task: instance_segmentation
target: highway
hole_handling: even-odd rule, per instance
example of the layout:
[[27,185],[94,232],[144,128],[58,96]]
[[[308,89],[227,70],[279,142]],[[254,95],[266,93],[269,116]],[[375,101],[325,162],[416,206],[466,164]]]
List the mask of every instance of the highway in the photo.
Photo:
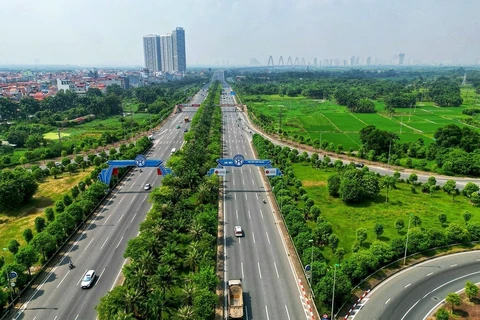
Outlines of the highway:
[[[39,286],[18,310],[14,310],[12,319],[59,320],[96,319],[96,312],[94,308],[103,296],[114,287],[119,277],[125,261],[123,257],[128,240],[138,235],[139,226],[150,209],[149,197],[150,191],[144,190],[144,185],[149,182],[153,188],[158,187],[161,181],[161,176],[157,176],[156,168],[144,168],[141,173],[138,169],[130,172],[94,215],[83,232],[78,236],[70,247],[65,248],[65,253],[60,261],[45,277]],[[154,135],[154,145],[147,155],[148,158],[165,160],[169,158],[172,148],[180,149],[183,143],[184,129],[190,127],[190,123],[184,123],[184,116],[192,117],[197,109],[190,107],[175,115],[159,130]],[[88,269],[94,269],[97,275],[93,285],[90,289],[80,289],[80,282]],[[192,98],[191,103],[202,103],[207,94],[202,90]],[[70,258],[76,267],[70,271],[68,265]],[[209,83],[202,89],[207,90]]]
[[421,319],[425,320],[433,309],[451,292],[455,292],[465,287],[465,282],[470,281],[477,284],[480,280],[480,251],[474,251],[444,256],[427,261],[409,268],[387,279],[372,290],[361,302],[349,318],[351,320],[374,320],[387,319],[392,320]]
[[[245,304],[244,311],[245,319],[249,320],[298,319],[305,319],[306,315],[300,296],[297,279],[285,248],[269,202],[263,204],[263,198],[267,199],[263,182],[259,170],[264,170],[253,166],[243,166],[239,168],[228,167],[224,182],[224,221],[226,272],[225,277],[226,283],[231,279],[242,279],[244,293],[243,297]],[[246,134],[242,129],[242,122],[237,119],[244,116],[242,112],[236,112],[234,107],[222,107],[224,138],[224,158],[232,158],[237,154],[241,154],[247,159],[254,159],[253,151],[250,144],[251,136]],[[222,104],[235,104],[234,99],[230,95],[231,87],[223,81],[223,93]],[[244,232],[243,237],[234,237],[234,226],[241,226]],[[227,288],[225,283],[225,293],[227,293]]]

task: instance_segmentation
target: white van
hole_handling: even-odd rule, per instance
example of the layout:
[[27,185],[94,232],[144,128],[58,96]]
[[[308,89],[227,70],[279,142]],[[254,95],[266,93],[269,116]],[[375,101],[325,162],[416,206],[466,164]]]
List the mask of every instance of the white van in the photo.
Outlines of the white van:
[[171,153],[172,154],[176,152],[176,148],[172,148]]

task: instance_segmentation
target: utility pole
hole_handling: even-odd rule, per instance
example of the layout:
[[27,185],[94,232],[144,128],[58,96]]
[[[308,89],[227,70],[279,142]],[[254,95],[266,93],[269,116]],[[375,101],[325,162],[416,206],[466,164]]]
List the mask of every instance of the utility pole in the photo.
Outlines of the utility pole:
[[389,149],[388,160],[388,167],[390,164],[391,150],[391,146],[392,140],[390,139]]
[[404,261],[404,265],[406,265],[406,260],[408,244],[409,232],[410,225],[412,216],[414,215],[410,213],[409,220],[407,231],[406,242],[405,246]]
[[335,291],[336,273],[336,267],[340,265],[336,264],[334,266],[334,279],[333,283],[332,298],[331,315],[331,319],[334,319],[334,312],[333,314],[334,309]]
[[283,105],[279,105],[278,108],[279,106],[279,129],[278,134],[281,135],[282,133],[282,124],[283,108],[282,110]]

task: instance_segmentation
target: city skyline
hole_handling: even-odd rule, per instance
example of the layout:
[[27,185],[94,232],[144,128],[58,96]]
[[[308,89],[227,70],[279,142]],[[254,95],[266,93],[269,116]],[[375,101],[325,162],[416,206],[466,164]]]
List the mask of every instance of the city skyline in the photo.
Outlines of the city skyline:
[[[144,66],[141,40],[144,35],[160,30],[172,30],[177,25],[181,25],[190,33],[184,49],[189,52],[187,65],[215,65],[227,60],[229,65],[248,65],[250,58],[254,57],[262,64],[266,64],[269,56],[298,57],[310,62],[314,59],[348,59],[353,55],[360,58],[373,57],[386,61],[391,60],[400,53],[404,53],[408,59],[419,60],[427,64],[475,64],[480,57],[480,44],[477,40],[480,26],[476,21],[475,13],[480,9],[480,2],[475,0],[464,0],[461,6],[451,1],[419,0],[394,0],[387,2],[379,0],[265,0],[258,2],[252,0],[238,1],[199,0],[195,1],[151,0],[140,0],[135,3],[87,0],[63,6],[59,0],[44,0],[40,7],[32,0],[21,0],[2,4],[1,18],[5,25],[14,26],[13,31],[4,33],[0,40],[0,65],[13,64],[44,65],[50,64]],[[165,17],[158,19],[158,12],[166,13]],[[452,15],[463,19],[451,19]]]

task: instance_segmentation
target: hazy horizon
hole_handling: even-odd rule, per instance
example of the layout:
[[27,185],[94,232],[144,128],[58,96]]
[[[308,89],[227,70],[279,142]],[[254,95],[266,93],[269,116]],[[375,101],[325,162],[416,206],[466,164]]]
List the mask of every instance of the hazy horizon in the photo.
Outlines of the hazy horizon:
[[405,53],[406,63],[411,59],[425,63],[474,64],[480,59],[480,24],[476,16],[480,8],[480,1],[474,0],[455,1],[443,0],[297,0],[264,0],[260,2],[252,0],[200,0],[196,1],[178,0],[99,1],[89,0],[68,3],[58,0],[45,0],[41,2],[29,0],[19,0],[3,3],[0,19],[8,29],[0,39],[0,66],[15,65],[127,66],[143,66],[143,54],[142,37],[147,34],[160,34],[169,33],[177,27],[184,27],[186,35],[187,67],[226,65],[248,65],[252,57],[265,66],[271,54],[276,65],[280,56],[287,62],[288,57],[303,59],[311,63],[315,57],[319,59],[348,59],[353,56],[378,58],[386,62],[396,59],[399,53]]

